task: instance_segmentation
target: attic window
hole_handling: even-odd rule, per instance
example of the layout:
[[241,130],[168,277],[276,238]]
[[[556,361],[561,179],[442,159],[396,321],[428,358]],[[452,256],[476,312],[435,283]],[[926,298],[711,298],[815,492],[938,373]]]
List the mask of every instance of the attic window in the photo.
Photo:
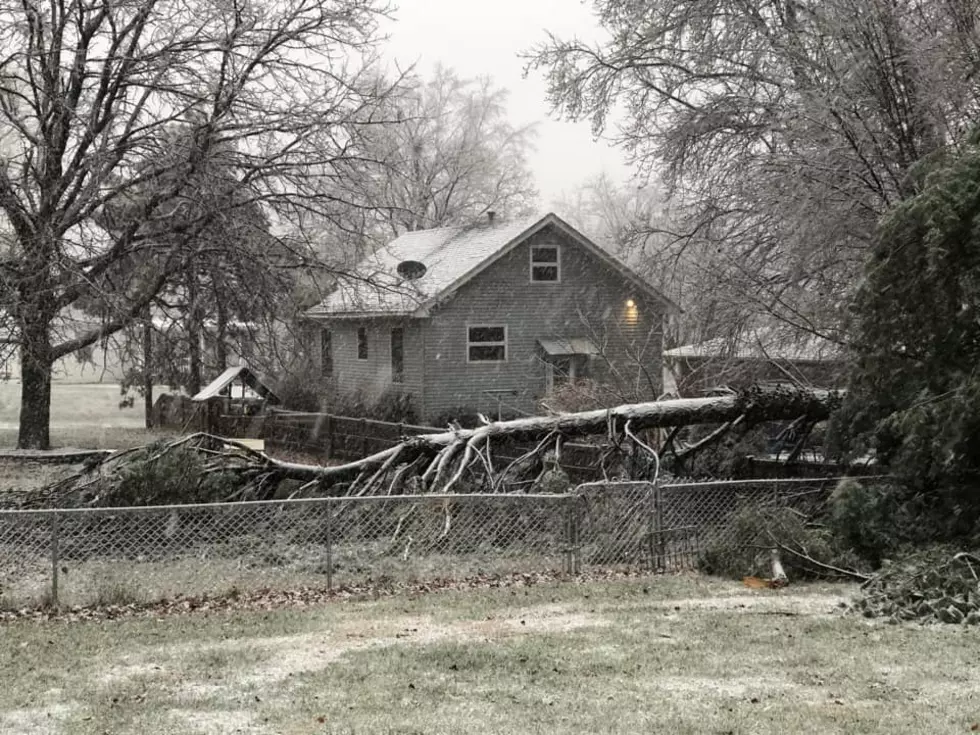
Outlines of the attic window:
[[560,282],[560,249],[558,245],[547,245],[545,246],[532,246],[530,258],[531,282]]

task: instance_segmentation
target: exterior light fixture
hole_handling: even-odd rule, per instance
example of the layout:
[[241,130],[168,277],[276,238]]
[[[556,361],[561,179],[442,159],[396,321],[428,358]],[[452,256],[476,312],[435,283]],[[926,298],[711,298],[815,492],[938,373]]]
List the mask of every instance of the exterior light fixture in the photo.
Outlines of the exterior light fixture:
[[635,308],[636,305],[634,299],[630,298],[632,299],[627,299],[626,304],[627,308],[631,308],[629,309]]

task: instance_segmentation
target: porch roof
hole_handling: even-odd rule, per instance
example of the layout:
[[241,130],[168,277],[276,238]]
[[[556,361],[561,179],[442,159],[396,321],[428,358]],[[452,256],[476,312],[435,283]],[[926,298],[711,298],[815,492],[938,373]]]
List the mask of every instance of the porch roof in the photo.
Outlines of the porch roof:
[[599,351],[596,345],[588,337],[573,337],[571,338],[561,338],[539,339],[538,342],[547,355],[554,356],[585,355],[598,355]]

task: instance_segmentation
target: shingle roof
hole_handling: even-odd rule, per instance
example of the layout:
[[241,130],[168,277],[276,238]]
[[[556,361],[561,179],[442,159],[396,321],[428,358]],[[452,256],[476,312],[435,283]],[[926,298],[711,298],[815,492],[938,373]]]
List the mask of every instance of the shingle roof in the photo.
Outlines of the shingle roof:
[[[452,291],[534,232],[549,224],[554,224],[572,233],[596,255],[609,263],[623,275],[656,295],[671,307],[677,308],[628,268],[572,228],[553,213],[503,222],[483,222],[478,225],[417,231],[404,234],[361,261],[356,270],[356,276],[343,279],[337,288],[320,304],[306,312],[309,317],[421,316],[428,305]],[[408,280],[398,275],[396,266],[406,261],[420,262],[426,267],[422,277]]]
[[717,338],[665,350],[663,354],[665,358],[683,359],[755,359],[776,360],[792,362],[815,362],[834,361],[842,359],[840,346],[830,341],[812,335],[800,341],[778,340],[772,330],[760,329],[747,333],[734,343],[726,338]]

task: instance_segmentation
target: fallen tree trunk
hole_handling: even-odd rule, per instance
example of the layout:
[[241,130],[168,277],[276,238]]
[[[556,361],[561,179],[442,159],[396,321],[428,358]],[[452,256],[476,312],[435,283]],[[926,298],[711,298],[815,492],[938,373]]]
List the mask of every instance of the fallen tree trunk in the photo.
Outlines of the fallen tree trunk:
[[[297,480],[306,484],[299,490],[334,495],[392,494],[405,491],[451,493],[467,475],[479,476],[485,490],[496,491],[530,467],[540,466],[543,455],[551,451],[559,454],[562,442],[575,437],[602,436],[618,446],[625,443],[656,458],[655,451],[637,438],[635,432],[655,428],[705,424],[752,425],[763,421],[800,419],[815,421],[826,419],[840,400],[837,392],[782,388],[774,389],[754,388],[743,392],[713,397],[620,405],[614,408],[577,413],[491,422],[474,429],[455,429],[408,438],[392,448],[339,466],[318,466],[281,461],[229,440],[204,434],[191,435],[154,450],[153,455],[139,457],[139,450],[117,453],[60,485],[59,492],[67,492],[113,474],[114,467],[140,459],[151,462],[175,450],[191,450],[208,456],[207,472],[235,473],[241,477],[240,489],[230,499],[267,498],[283,480]],[[493,443],[505,441],[536,442],[536,447],[501,471],[494,468],[492,456]],[[104,492],[97,492],[86,504],[112,504]]]

